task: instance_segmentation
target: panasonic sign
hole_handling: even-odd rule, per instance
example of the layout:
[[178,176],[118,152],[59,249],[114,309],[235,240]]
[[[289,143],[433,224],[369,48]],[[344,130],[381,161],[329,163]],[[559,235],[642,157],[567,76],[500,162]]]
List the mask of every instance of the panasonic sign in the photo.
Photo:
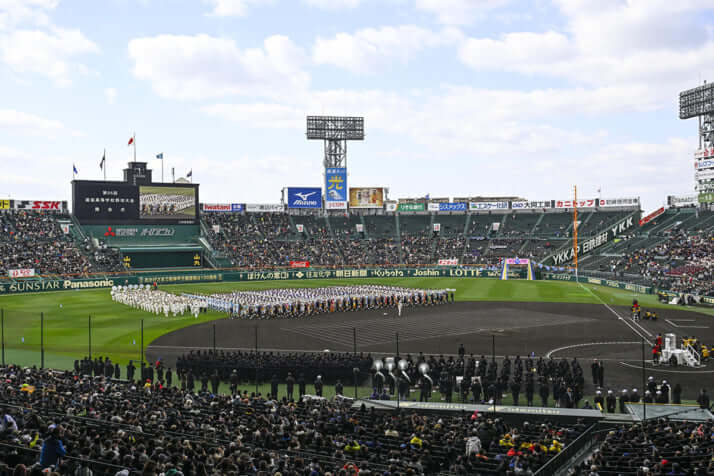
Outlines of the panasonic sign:
[[288,208],[301,208],[318,209],[322,208],[322,189],[317,187],[288,187],[287,202]]

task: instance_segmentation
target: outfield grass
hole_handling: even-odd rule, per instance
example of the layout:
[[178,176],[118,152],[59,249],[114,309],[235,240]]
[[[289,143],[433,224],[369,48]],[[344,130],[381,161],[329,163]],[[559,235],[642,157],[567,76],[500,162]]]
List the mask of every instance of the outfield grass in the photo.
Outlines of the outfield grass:
[[[158,318],[153,315],[112,302],[108,289],[100,289],[0,296],[0,307],[4,315],[5,349],[5,361],[25,365],[40,365],[40,338],[44,338],[45,366],[59,368],[70,368],[74,360],[89,353],[88,316],[92,322],[92,354],[108,356],[121,363],[139,359],[141,350],[141,321],[144,320],[144,347],[161,335],[183,327],[225,317],[222,313],[210,312],[199,317]],[[509,281],[481,278],[454,279],[450,278],[371,278],[367,279],[290,281],[202,283],[161,286],[165,291],[209,293],[251,289],[265,289],[281,287],[316,287],[334,285],[370,283],[421,288],[456,288],[456,300],[468,301],[574,302],[629,306],[636,297],[644,307],[670,308],[674,307],[657,302],[656,296],[635,294],[628,291],[593,285],[580,285],[570,282],[513,280]],[[705,314],[714,315],[714,309],[691,308]],[[44,317],[44,336],[40,332],[41,313]]]

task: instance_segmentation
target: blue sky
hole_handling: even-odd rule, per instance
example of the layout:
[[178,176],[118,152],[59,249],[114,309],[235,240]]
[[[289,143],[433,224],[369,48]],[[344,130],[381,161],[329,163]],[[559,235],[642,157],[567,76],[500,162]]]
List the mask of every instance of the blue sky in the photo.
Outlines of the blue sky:
[[69,199],[72,162],[79,168],[78,178],[99,180],[102,151],[107,149],[108,178],[117,179],[132,152],[125,142],[136,131],[138,159],[147,160],[160,176],[160,163],[152,158],[163,151],[167,180],[172,166],[180,177],[192,168],[205,202],[278,202],[282,186],[321,186],[322,144],[304,139],[306,114],[364,115],[367,140],[348,146],[349,185],[390,187],[390,198],[417,196],[519,195],[533,200],[569,198],[576,183],[581,196],[594,197],[600,187],[604,198],[640,196],[647,211],[662,204],[668,194],[693,193],[693,152],[697,144],[695,122],[677,119],[677,92],[714,78],[714,4],[709,0],[533,0],[136,0],[73,1],[65,0],[0,0],[0,151],[2,195],[20,199]]

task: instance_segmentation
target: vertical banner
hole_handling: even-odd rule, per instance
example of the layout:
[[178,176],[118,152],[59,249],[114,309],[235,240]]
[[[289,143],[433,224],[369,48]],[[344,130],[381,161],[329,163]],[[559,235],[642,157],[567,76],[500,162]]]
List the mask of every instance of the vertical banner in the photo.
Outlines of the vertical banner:
[[337,209],[347,209],[348,198],[347,177],[346,168],[342,167],[338,168],[325,168],[325,208],[334,210]]
[[433,226],[433,232],[440,232],[440,223],[434,223]]

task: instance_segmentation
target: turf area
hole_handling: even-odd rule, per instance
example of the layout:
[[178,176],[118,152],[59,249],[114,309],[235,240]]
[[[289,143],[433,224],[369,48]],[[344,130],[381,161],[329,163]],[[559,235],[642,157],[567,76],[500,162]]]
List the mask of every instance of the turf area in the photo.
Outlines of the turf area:
[[[124,363],[131,359],[138,360],[141,352],[141,321],[144,320],[144,348],[159,336],[190,325],[224,317],[223,314],[211,312],[201,315],[198,320],[191,317],[160,318],[111,301],[108,290],[83,290],[1,296],[0,303],[4,318],[5,361],[25,365],[40,365],[41,340],[44,339],[45,363],[46,367],[69,368],[74,360],[89,353],[88,316],[92,321],[91,345],[92,355],[109,355],[115,361]],[[454,288],[458,301],[558,302],[602,304],[627,307],[635,296],[644,307],[674,308],[658,303],[655,296],[633,294],[632,292],[593,285],[579,285],[571,282],[514,280],[508,281],[480,278],[453,279],[449,278],[372,278],[367,279],[291,281],[280,282],[274,281],[243,283],[234,282],[173,285],[162,286],[161,289],[173,292],[189,292],[208,293],[250,289],[266,289],[280,287],[312,287],[371,283],[420,288]],[[714,316],[714,309],[695,308],[699,312]],[[41,314],[44,316],[44,336],[40,331]]]

